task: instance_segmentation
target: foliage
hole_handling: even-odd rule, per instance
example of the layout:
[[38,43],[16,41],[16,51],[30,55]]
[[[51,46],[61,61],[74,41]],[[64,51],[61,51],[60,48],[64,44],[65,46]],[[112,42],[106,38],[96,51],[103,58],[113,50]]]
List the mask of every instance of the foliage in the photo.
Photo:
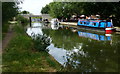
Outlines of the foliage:
[[35,37],[33,39],[34,49],[36,49],[38,51],[46,51],[46,47],[50,45],[50,40],[47,36],[43,35],[38,35],[40,34],[32,36]]
[[20,0],[15,1],[17,2],[2,2],[2,23],[4,23],[11,19],[13,18],[11,17],[15,17],[18,13],[19,9],[18,4],[22,3],[22,1]]
[[53,2],[48,5],[46,6],[49,7],[50,10],[47,10],[52,17],[59,18],[69,18],[73,15],[78,15],[76,16],[83,15],[89,15],[87,16],[93,15],[97,15],[95,14],[101,15],[101,18],[104,19],[105,19],[112,15],[114,17],[112,17],[114,25],[116,26],[120,26],[119,23],[120,25],[120,13],[119,15],[120,11],[120,2]]
[[13,18],[12,17],[16,16],[18,12],[18,7],[15,6],[17,5],[13,2],[3,2],[2,5],[2,22],[4,23],[9,20]]
[[21,22],[22,26],[24,26],[28,25],[29,21],[29,19],[22,17],[24,16],[19,15],[16,17],[17,21]]
[[46,5],[46,6],[42,8],[41,13],[44,14],[48,14],[50,9],[49,5]]
[[25,11],[20,12],[20,14],[29,14],[31,12],[27,11],[23,10]]
[[62,4],[60,3],[52,2],[54,3],[50,3],[49,7],[50,5],[50,11],[49,11],[51,16],[56,17],[58,18],[63,16],[62,12],[63,14],[62,9]]
[[17,15],[19,10],[18,4],[22,3],[22,1],[20,0],[15,1],[17,2],[2,2],[2,25],[3,29],[2,27],[2,32],[7,32],[9,26],[7,22]]

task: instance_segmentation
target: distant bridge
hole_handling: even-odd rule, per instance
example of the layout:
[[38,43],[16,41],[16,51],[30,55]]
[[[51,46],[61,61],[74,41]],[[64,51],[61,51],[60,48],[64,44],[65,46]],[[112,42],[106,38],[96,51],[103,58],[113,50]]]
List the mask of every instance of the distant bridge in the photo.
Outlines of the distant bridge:
[[21,14],[22,16],[29,19],[29,17],[42,17],[42,20],[47,19],[50,21],[52,18],[49,14],[35,15],[29,14]]

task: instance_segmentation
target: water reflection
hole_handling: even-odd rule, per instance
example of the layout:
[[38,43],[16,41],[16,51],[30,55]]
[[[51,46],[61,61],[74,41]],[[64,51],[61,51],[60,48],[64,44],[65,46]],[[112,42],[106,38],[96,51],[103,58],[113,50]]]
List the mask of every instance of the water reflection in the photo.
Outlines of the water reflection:
[[78,35],[82,37],[90,38],[95,40],[106,41],[110,41],[111,40],[111,36],[107,36],[96,34],[85,32],[78,31]]
[[[54,56],[54,57],[59,63],[63,65],[66,61],[67,63],[66,57],[66,53],[67,51],[61,48],[58,48],[53,45],[55,44],[51,44],[49,47],[48,45],[49,51],[50,49],[49,54],[53,54],[51,55]],[[58,54],[58,52],[59,52],[59,53]]]
[[[49,49],[49,54],[50,54],[61,64],[65,66],[64,70],[69,71],[87,72],[114,72],[118,71],[118,55],[119,57],[118,50],[120,42],[119,37],[120,39],[120,35],[112,34],[112,36],[107,36],[103,33],[87,31],[80,30],[66,26],[60,25],[59,26],[56,30],[53,30],[51,26],[44,26],[44,25],[39,23],[40,28],[35,28],[37,29],[35,30],[40,29],[39,32],[43,31],[42,32],[42,34],[46,34],[47,36],[51,38],[51,42],[50,46],[46,47]],[[27,32],[30,36],[30,33],[35,32],[37,31],[32,31],[28,28]]]
[[30,36],[35,35],[39,35],[37,34],[42,35],[43,35],[42,28],[42,24],[36,23],[32,23],[32,26],[27,28],[27,34]]
[[59,24],[51,24],[51,28],[54,30],[60,29],[59,28]]

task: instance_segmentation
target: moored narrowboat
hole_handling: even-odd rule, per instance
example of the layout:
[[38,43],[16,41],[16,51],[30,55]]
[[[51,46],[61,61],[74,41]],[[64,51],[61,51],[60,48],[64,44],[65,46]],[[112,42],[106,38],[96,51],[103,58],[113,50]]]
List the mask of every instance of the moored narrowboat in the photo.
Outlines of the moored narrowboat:
[[106,33],[111,33],[116,30],[114,29],[113,25],[112,20],[97,20],[91,19],[93,20],[89,19],[82,19],[78,20],[78,21],[77,25],[80,26],[88,27],[101,29],[105,30]]

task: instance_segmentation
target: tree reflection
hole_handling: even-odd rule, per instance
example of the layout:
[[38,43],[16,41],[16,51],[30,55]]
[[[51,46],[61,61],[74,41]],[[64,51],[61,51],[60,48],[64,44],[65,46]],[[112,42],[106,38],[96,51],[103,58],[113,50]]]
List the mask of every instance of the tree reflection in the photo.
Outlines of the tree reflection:
[[94,44],[89,44],[86,48],[86,45],[82,45],[82,48],[84,52],[86,55],[87,56],[81,55],[80,51],[81,53],[81,50],[80,50],[76,53],[72,53],[71,55],[71,52],[68,52],[68,53],[67,57],[68,55],[67,62],[65,64],[65,70],[70,71],[85,72],[117,72],[118,70],[118,55],[119,57],[118,53],[114,53],[114,51],[118,50],[115,48],[115,46],[108,45],[106,42],[105,46],[106,45],[105,47],[102,43],[100,44],[99,42],[99,48],[97,42],[96,44],[92,43]]
[[77,33],[75,33],[71,32],[68,28],[67,30],[65,29],[64,29],[60,30],[62,29],[56,30],[44,30],[43,28],[43,32],[52,38],[52,42],[54,43],[55,47],[61,48],[65,48],[66,50],[70,50],[74,48],[79,42],[78,40],[77,42],[78,37]]

